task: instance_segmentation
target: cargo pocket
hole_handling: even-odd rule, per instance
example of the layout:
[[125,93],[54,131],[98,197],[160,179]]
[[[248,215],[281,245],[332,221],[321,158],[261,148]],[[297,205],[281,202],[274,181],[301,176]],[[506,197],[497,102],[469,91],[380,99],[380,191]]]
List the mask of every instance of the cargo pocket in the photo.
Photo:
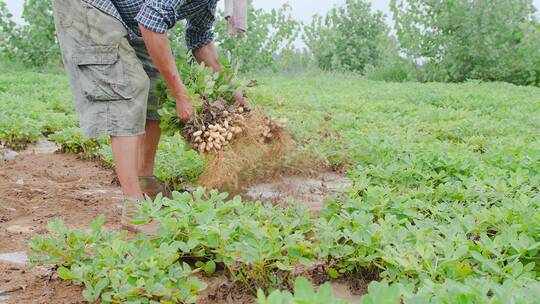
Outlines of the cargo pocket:
[[123,64],[119,57],[118,47],[114,46],[92,46],[90,47],[84,47],[75,49],[73,55],[73,63],[77,71],[77,80],[83,95],[90,101],[105,101],[126,100],[132,98],[132,94],[129,84],[126,79]]

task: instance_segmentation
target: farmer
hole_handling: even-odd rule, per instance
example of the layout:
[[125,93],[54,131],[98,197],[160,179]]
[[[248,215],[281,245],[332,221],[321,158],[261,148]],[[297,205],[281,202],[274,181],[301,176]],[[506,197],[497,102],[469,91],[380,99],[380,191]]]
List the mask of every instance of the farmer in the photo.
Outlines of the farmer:
[[[122,213],[122,223],[126,229],[152,234],[155,224],[133,226],[131,222],[137,206],[144,198],[144,193],[152,197],[165,190],[164,185],[153,175],[156,152],[161,133],[159,122],[157,98],[152,92],[158,78],[163,77],[176,101],[176,112],[181,121],[188,122],[194,114],[192,102],[186,95],[186,88],[177,70],[166,32],[182,19],[187,19],[185,38],[188,48],[199,63],[203,62],[215,71],[220,70],[216,48],[212,42],[214,35],[212,29],[218,0],[52,0],[56,30],[65,68],[70,82],[83,135],[92,138],[110,135],[116,171],[125,197]],[[242,94],[238,92],[235,100],[241,104],[245,103]]]

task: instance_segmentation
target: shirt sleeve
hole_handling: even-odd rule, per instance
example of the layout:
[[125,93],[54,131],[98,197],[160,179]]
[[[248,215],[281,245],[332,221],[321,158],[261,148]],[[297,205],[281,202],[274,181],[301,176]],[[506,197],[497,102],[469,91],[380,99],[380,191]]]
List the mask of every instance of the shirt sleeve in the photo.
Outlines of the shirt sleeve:
[[189,50],[196,50],[201,48],[209,43],[213,41],[214,37],[213,26],[215,20],[215,16],[216,8],[217,1],[210,1],[208,7],[188,17],[187,21],[185,34],[186,44]]
[[150,1],[145,1],[135,19],[138,22],[151,31],[159,33],[164,33],[175,25],[178,20],[176,9],[180,0],[148,0]]

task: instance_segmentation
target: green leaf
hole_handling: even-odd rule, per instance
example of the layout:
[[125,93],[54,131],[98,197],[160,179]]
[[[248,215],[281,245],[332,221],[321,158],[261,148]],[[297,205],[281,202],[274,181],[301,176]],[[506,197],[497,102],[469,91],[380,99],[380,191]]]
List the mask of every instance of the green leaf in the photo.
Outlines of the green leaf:
[[328,271],[327,269],[328,274],[331,278],[336,279],[340,276],[339,275],[338,271],[337,271],[333,268],[328,268]]
[[294,295],[298,300],[305,301],[308,303],[312,303],[315,302],[315,294],[312,286],[306,278],[302,277],[298,277],[295,281],[294,288]]
[[207,262],[204,268],[204,271],[207,273],[205,274],[211,275],[215,273],[216,267],[216,263],[212,260]]
[[71,280],[73,279],[73,275],[70,269],[63,267],[59,267],[57,270],[58,276],[64,280]]

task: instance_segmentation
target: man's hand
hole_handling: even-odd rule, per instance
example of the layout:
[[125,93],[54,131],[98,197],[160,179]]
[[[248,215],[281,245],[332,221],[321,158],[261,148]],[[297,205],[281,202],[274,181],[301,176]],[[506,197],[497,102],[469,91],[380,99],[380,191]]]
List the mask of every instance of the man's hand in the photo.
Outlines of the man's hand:
[[241,91],[237,91],[235,94],[235,104],[238,106],[244,107],[247,111],[248,110],[250,109],[249,105],[246,100]]
[[191,100],[185,96],[180,96],[176,98],[176,111],[177,115],[183,123],[188,123],[192,118],[195,114],[195,111],[192,104]]

